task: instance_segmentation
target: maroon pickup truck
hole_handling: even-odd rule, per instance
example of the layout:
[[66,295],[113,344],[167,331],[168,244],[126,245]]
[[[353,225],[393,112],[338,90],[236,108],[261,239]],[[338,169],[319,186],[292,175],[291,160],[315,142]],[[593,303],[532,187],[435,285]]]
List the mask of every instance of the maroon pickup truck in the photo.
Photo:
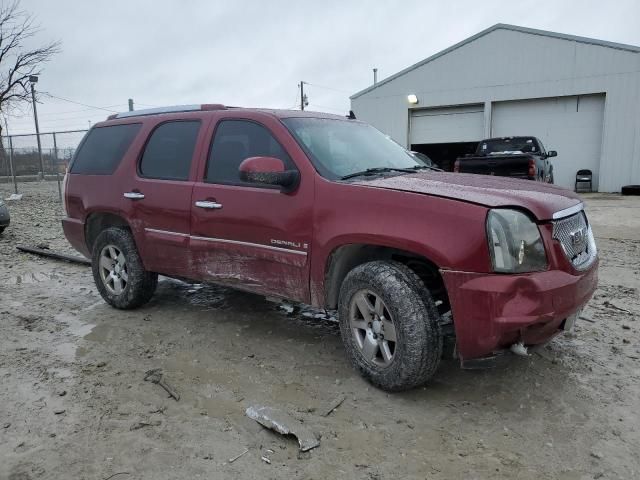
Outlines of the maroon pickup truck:
[[393,391],[421,385],[436,372],[447,332],[455,333],[455,355],[464,365],[512,349],[520,352],[572,327],[575,318],[596,289],[598,260],[594,238],[579,198],[570,191],[541,183],[436,171],[371,126],[353,119],[311,112],[229,108],[219,105],[197,105],[117,114],[94,126],[81,142],[65,180],[65,235],[74,247],[92,260],[95,284],[106,302],[119,309],[139,307],[151,299],[160,275],[221,284],[330,309],[337,309],[346,352],[352,363],[375,385]]

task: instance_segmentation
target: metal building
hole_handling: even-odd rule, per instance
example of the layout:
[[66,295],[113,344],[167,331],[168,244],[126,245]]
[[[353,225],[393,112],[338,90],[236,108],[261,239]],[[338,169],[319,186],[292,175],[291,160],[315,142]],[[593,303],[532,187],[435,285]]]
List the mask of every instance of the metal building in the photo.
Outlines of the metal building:
[[358,118],[371,123],[403,145],[427,154],[447,169],[457,157],[473,151],[479,139],[491,137],[530,135],[539,137],[548,150],[558,150],[558,156],[553,159],[555,183],[573,188],[577,169],[593,170],[594,188],[604,192],[618,192],[623,185],[640,183],[640,47],[626,45],[504,24],[498,24],[465,40],[351,96],[352,109]]

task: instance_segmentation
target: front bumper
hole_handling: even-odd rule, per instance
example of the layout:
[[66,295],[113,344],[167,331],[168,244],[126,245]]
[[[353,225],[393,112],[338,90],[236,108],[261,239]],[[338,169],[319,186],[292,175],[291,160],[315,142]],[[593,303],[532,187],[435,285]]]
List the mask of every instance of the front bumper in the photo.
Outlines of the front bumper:
[[522,341],[525,345],[534,345],[546,342],[559,333],[565,319],[583,307],[589,301],[597,286],[597,259],[588,270],[577,273],[570,273],[560,270],[554,270],[517,275],[505,274],[483,274],[445,270],[441,271],[449,295],[456,334],[456,349],[462,360],[487,356]]

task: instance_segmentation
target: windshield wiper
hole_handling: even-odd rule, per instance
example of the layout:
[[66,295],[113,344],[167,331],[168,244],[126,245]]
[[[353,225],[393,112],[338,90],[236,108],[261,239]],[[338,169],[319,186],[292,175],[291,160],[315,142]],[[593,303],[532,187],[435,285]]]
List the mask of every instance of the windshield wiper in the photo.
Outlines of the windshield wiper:
[[344,180],[355,177],[360,176],[374,175],[380,173],[390,172],[397,171],[405,173],[414,173],[415,171],[414,167],[408,168],[382,167],[375,167],[373,168],[369,168],[365,170],[353,173],[340,177],[340,180]]
[[427,169],[435,171],[444,171],[440,168],[428,165],[417,165],[415,166],[406,168],[414,171],[418,170]]

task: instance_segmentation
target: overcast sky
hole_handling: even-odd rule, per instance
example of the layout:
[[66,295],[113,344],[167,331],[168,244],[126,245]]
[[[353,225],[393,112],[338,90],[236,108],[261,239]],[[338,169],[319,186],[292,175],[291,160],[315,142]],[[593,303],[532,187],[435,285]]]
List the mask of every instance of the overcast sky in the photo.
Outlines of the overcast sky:
[[[377,66],[380,80],[496,23],[508,23],[640,46],[640,1],[540,1],[376,1],[234,0],[74,1],[22,0],[22,8],[36,15],[42,29],[36,41],[60,40],[62,50],[45,68],[36,89],[55,96],[116,111],[127,110],[127,98],[133,98],[137,108],[192,103],[223,103],[228,105],[299,108],[298,81],[308,81],[309,109],[342,114],[348,112],[350,95],[372,84],[372,68]],[[41,96],[39,108],[41,131],[86,128],[110,113]],[[34,132],[33,118],[29,107],[9,118],[10,133]]]

